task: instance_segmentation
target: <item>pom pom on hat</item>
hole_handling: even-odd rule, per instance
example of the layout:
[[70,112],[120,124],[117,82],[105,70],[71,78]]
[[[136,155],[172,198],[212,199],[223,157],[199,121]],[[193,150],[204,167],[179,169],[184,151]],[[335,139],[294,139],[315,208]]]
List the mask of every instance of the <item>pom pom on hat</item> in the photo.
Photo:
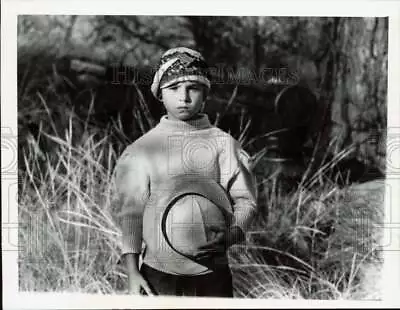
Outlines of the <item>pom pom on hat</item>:
[[208,72],[208,67],[202,55],[197,51],[184,47],[176,47],[178,48],[173,48],[165,52],[161,57],[160,64],[158,69],[154,76],[151,88],[153,94],[157,99],[159,96],[159,90],[167,87],[173,84],[183,81],[194,81],[204,85],[208,88],[210,88],[210,80]]

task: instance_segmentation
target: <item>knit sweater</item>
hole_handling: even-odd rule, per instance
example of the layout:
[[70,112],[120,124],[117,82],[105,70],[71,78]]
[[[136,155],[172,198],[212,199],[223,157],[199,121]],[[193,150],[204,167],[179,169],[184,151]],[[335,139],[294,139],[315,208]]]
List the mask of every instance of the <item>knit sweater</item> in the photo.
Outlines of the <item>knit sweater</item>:
[[[201,114],[200,118],[188,121],[170,120],[166,115],[162,116],[158,125],[149,131],[127,147],[117,162],[114,172],[120,210],[120,222],[122,233],[122,253],[142,253],[142,240],[146,244],[152,244],[151,240],[143,240],[143,225],[154,225],[154,223],[143,223],[143,217],[144,209],[153,189],[165,182],[172,176],[194,174],[214,179],[225,189],[233,204],[234,218],[232,225],[238,226],[246,232],[256,212],[256,190],[255,179],[249,168],[248,156],[237,140],[227,133],[210,124],[207,114]],[[155,269],[169,273],[175,273],[168,270],[168,266],[149,258],[144,255],[143,261]],[[146,236],[146,238],[155,238],[155,236]]]

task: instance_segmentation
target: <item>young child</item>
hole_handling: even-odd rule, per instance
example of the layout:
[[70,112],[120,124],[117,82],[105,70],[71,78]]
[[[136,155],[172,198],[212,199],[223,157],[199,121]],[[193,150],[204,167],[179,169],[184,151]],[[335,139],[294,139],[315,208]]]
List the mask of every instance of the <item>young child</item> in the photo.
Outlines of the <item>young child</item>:
[[[210,123],[207,115],[202,112],[210,86],[210,81],[205,61],[201,54],[191,49],[179,47],[167,51],[162,55],[159,67],[154,77],[151,87],[152,92],[165,106],[167,114],[162,116],[158,125],[127,147],[119,159],[115,169],[115,180],[121,209],[122,253],[128,272],[129,290],[130,294],[209,296],[232,297],[233,293],[231,271],[229,267],[226,251],[231,245],[245,241],[245,234],[256,212],[256,187],[254,178],[249,167],[248,156],[237,141],[231,136]],[[170,194],[163,185],[181,181],[180,187],[188,182],[184,181],[186,176],[193,176],[191,180],[213,180],[223,188],[230,200],[233,211],[231,225],[226,229],[216,229],[215,238],[198,247],[193,257],[183,257],[178,260],[162,260],[163,247],[156,249],[159,236],[159,225],[156,214],[151,213],[149,204],[157,200],[157,196]],[[139,267],[139,258],[142,253],[142,263]],[[145,245],[144,252],[142,248],[143,240]]]

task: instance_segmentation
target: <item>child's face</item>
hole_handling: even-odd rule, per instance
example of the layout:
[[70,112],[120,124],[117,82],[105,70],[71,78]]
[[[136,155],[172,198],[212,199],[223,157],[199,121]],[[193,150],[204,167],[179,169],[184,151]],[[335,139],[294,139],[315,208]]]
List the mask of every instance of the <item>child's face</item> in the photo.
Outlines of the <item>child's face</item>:
[[168,118],[174,120],[189,120],[193,118],[201,111],[204,100],[205,95],[205,91],[204,87],[200,84],[195,82],[188,81],[184,81],[170,86],[161,90],[163,103],[166,109],[168,114]]

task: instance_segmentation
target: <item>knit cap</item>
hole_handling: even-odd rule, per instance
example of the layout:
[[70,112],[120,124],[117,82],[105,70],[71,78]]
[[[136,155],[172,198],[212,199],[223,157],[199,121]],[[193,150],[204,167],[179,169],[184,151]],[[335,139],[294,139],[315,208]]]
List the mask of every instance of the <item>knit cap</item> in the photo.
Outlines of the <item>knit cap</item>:
[[151,91],[157,99],[159,96],[159,90],[179,82],[186,81],[194,81],[204,85],[208,88],[210,88],[210,80],[208,71],[208,67],[202,55],[197,51],[184,47],[171,48],[163,54],[160,61],[157,72],[155,73],[151,87]]

